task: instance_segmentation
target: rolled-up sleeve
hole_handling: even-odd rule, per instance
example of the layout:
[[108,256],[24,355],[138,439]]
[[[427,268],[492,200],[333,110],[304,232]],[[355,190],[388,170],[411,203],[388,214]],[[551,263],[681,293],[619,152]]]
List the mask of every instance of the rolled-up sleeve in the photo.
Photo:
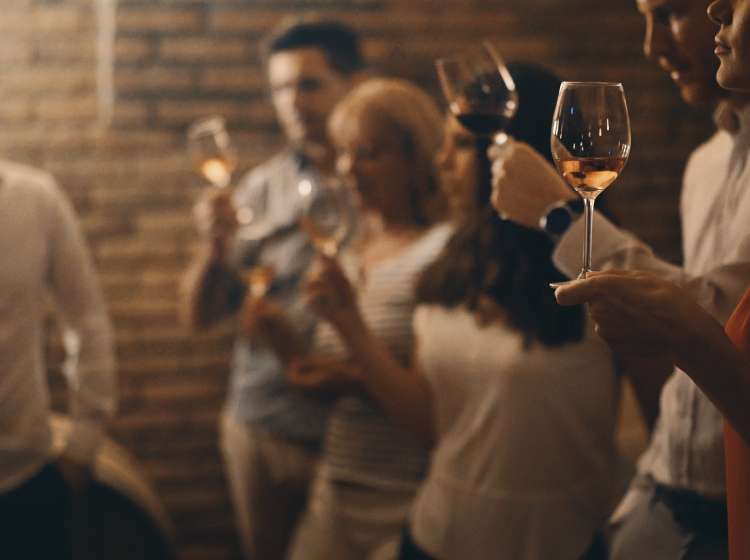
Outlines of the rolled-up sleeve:
[[92,262],[73,208],[53,182],[48,210],[48,224],[50,229],[49,284],[60,315],[66,356],[63,371],[68,383],[72,424],[66,450],[71,457],[84,462],[92,461],[103,436],[106,422],[114,415],[117,399],[117,390],[112,327],[107,314]]
[[[722,256],[721,263],[699,275],[689,274],[683,268],[658,258],[648,246],[629,233],[618,228],[599,213],[594,213],[594,241],[592,251],[592,268],[597,269],[627,269],[648,271],[681,285],[691,292],[698,302],[722,324],[728,319],[747,286],[747,282],[750,277],[750,232],[726,254]],[[585,228],[585,221],[581,218],[574,223],[560,240],[553,256],[554,264],[569,277],[575,277],[580,269]]]

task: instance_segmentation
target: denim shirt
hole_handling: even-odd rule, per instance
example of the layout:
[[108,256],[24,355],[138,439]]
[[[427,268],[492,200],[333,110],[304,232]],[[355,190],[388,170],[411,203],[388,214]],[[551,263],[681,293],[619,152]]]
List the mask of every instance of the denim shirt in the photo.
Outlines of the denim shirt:
[[[253,219],[252,236],[245,235],[249,227],[239,229],[233,253],[233,262],[238,271],[261,264],[273,266],[274,278],[267,295],[283,308],[303,339],[309,342],[315,329],[316,319],[303,302],[299,291],[308,268],[315,256],[315,250],[298,224],[303,202],[297,188],[301,180],[316,177],[315,169],[299,155],[290,151],[285,151],[248,173],[241,181],[234,194],[237,210],[251,209],[260,215]],[[262,430],[292,442],[315,449],[320,446],[330,406],[298,393],[288,387],[281,364],[269,347],[259,342],[251,342],[241,332],[235,341],[226,411],[245,426]],[[234,295],[235,304],[239,306],[245,291],[241,285]]]

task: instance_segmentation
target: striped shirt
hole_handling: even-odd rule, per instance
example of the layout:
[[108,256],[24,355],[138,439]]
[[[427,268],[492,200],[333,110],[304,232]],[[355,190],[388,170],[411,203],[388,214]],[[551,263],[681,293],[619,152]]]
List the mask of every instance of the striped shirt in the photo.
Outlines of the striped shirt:
[[[331,479],[381,487],[400,488],[414,487],[424,476],[428,462],[428,448],[394,423],[376,403],[364,396],[344,396],[337,403],[330,417],[324,444],[323,475]],[[357,287],[359,303],[364,319],[375,336],[381,340],[402,365],[410,365],[413,347],[412,318],[415,307],[414,290],[416,278],[423,268],[434,260],[443,247],[451,232],[450,226],[443,224],[432,228],[396,257],[386,260],[369,270],[366,281],[356,281],[357,264],[354,255],[343,258],[344,266]],[[315,350],[327,356],[346,359],[347,355],[341,340],[329,324],[321,322],[316,329]]]

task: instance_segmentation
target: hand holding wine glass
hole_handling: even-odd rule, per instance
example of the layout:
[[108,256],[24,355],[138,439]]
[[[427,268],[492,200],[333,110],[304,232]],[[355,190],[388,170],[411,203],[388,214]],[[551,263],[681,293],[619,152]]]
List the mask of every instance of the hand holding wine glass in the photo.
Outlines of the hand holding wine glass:
[[594,203],[596,198],[615,181],[625,166],[631,147],[631,136],[628,112],[622,85],[618,83],[596,82],[562,82],[553,119],[551,138],[551,151],[558,170],[567,183],[581,196],[584,202],[586,229],[583,252],[583,266],[578,278],[584,278],[591,269],[591,255]]
[[225,119],[219,116],[213,116],[197,121],[191,125],[187,134],[189,155],[194,169],[212,185],[218,188],[226,188],[231,184],[232,176],[237,164],[237,154],[226,129]]
[[333,181],[323,182],[316,177],[311,176],[301,180],[298,186],[298,191],[303,200],[303,207],[300,219],[300,226],[306,232],[316,249],[322,254],[330,258],[335,258],[353,226],[353,210],[349,193],[341,182]]
[[489,42],[484,42],[481,46],[461,55],[437,59],[436,65],[442,89],[451,112],[463,126],[478,136],[493,137],[497,143],[502,144],[507,138],[503,132],[514,116],[518,107],[518,96],[514,82],[504,62]]
[[[187,136],[189,155],[194,169],[219,191],[208,194],[196,207],[196,219],[201,230],[208,232],[224,254],[229,239],[236,234],[243,240],[257,240],[262,230],[261,217],[263,208],[258,204],[243,207],[238,209],[234,206],[229,188],[232,182],[232,176],[237,164],[237,152],[226,129],[225,119],[219,116],[212,116],[198,121],[189,127]],[[251,297],[258,299],[263,297],[267,293],[274,275],[273,267],[266,265],[257,265],[252,267],[243,274],[243,279],[248,287]]]

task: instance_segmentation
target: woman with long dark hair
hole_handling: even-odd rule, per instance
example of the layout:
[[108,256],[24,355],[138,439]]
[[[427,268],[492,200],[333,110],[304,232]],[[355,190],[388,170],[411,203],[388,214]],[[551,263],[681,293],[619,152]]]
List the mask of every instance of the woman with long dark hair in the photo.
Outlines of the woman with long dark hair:
[[[413,506],[401,551],[401,559],[576,559],[591,556],[595,534],[606,518],[613,496],[614,449],[613,436],[618,386],[606,346],[586,326],[581,307],[557,307],[549,283],[563,279],[551,262],[552,243],[545,235],[499,219],[489,206],[489,169],[485,154],[488,142],[473,137],[449,117],[445,142],[437,160],[444,190],[454,214],[455,232],[440,256],[424,269],[415,288],[419,304],[413,322],[417,348],[411,368],[404,368],[371,333],[361,317],[353,291],[334,262],[329,261],[323,274],[309,287],[315,309],[337,329],[359,367],[362,385],[394,419],[434,444],[430,470]],[[519,65],[511,69],[520,93],[520,109],[510,133],[527,143],[548,145],[549,125],[559,80],[534,66]]]

